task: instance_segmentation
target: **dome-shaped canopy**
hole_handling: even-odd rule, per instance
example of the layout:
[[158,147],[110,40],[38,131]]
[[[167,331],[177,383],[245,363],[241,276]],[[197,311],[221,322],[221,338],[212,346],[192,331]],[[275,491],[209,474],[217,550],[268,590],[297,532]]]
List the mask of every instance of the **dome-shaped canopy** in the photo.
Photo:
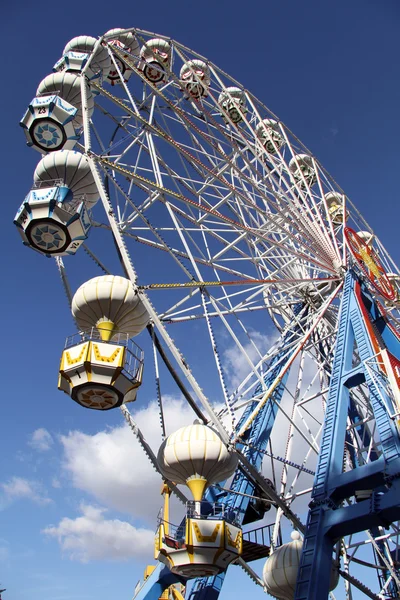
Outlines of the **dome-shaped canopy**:
[[[296,583],[300,562],[303,545],[300,535],[297,531],[293,531],[291,535],[292,541],[277,548],[269,557],[266,561],[263,570],[263,579],[269,594],[280,600],[294,600]],[[329,592],[331,591],[338,585],[338,571],[332,568]]]
[[[63,72],[58,72],[49,75],[42,80],[39,85],[37,91],[37,95],[41,95],[53,92],[58,92],[59,97],[68,102],[78,110],[73,121],[74,126],[76,129],[81,127],[83,119],[82,114],[81,85],[81,78],[78,74]],[[94,109],[94,99],[89,85],[86,85],[87,103],[89,118],[92,114]]]
[[167,80],[168,75],[168,71],[171,66],[171,46],[168,41],[160,38],[154,38],[147,41],[142,47],[140,53],[141,62],[139,63],[139,67],[143,72],[144,76],[153,84],[158,85]]
[[119,42],[132,54],[139,57],[140,48],[139,43],[135,35],[131,32],[126,32],[120,28],[115,28],[108,31],[105,35],[108,42],[112,44],[115,41]]
[[[112,64],[107,48],[101,45],[97,49],[93,58],[90,63],[90,68],[93,72],[102,74],[105,78],[107,76]],[[71,51],[92,54],[95,45],[97,41],[96,38],[90,36],[82,35],[74,38],[68,42],[64,49],[63,54]]]
[[370,232],[366,231],[358,231],[357,233],[358,237],[362,239],[368,246],[372,246],[373,243],[375,238],[374,234]]
[[131,337],[139,334],[146,326],[149,320],[148,314],[130,280],[119,276],[106,275],[93,278],[80,286],[73,297],[72,304],[72,313],[80,328],[85,330],[97,327],[103,340],[109,341],[116,332],[126,333]]
[[150,61],[159,61],[164,64],[169,62],[171,51],[171,47],[170,43],[166,40],[159,38],[154,38],[147,41],[142,47],[140,52],[140,56],[144,59]]
[[210,71],[208,65],[203,61],[198,59],[194,59],[184,63],[180,71],[180,79],[184,81],[195,81],[194,73],[202,82],[202,83],[208,86],[210,82]]
[[217,432],[205,425],[196,423],[192,425],[181,428],[164,440],[159,450],[157,459],[161,472],[166,478],[178,483],[187,484],[191,491],[195,500],[200,501],[207,485],[221,481],[232,475],[237,466],[237,456],[230,453]]
[[57,179],[61,179],[67,187],[71,189],[74,199],[79,199],[84,196],[86,205],[90,208],[99,200],[99,194],[87,158],[79,152],[70,150],[60,150],[44,156],[37,166],[34,173],[34,182],[47,181]]
[[257,137],[262,143],[265,147],[269,153],[273,154],[284,144],[284,140],[280,132],[279,126],[277,121],[273,119],[265,119],[260,122],[256,128],[255,132]]
[[263,570],[263,579],[269,594],[280,600],[294,600],[296,582],[302,550],[303,543],[298,532],[291,532],[292,542],[283,545],[277,548],[269,557],[266,561]]
[[243,105],[245,104],[245,94],[243,90],[237,87],[232,86],[221,92],[218,99],[218,103],[222,106],[227,102],[233,99],[234,101],[238,102]]

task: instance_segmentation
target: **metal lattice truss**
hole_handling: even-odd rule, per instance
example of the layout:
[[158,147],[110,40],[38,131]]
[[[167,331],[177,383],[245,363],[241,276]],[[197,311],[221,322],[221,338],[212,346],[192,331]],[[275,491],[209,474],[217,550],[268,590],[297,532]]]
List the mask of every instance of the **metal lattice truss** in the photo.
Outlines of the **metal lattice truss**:
[[[187,394],[193,397],[205,420],[214,423],[227,443],[240,442],[264,405],[274,401],[275,386],[283,381],[285,388],[265,455],[263,471],[270,483],[248,470],[273,503],[268,522],[275,521],[275,545],[280,527],[303,529],[316,466],[336,337],[343,276],[349,262],[343,231],[345,226],[368,232],[386,272],[399,273],[390,256],[342,190],[294,135],[263,104],[217,66],[171,39],[171,62],[161,83],[153,84],[145,78],[138,59],[104,40],[121,83],[111,88],[105,83],[90,83],[96,94],[96,109],[91,120],[86,116],[80,148],[89,158],[105,211],[95,208],[96,235],[111,230],[126,273],[137,285],[162,345],[171,358]],[[379,535],[352,536],[337,544],[337,559],[342,558],[342,589],[350,600],[364,568],[375,591],[370,597],[383,597],[396,577],[394,549],[398,547],[399,529],[394,525]],[[353,455],[365,464],[381,451],[366,387],[361,385],[351,392],[357,424],[349,416],[347,445],[343,457],[344,470],[353,468]],[[182,66],[195,59],[207,62],[211,80],[203,96],[195,98],[186,92],[179,74]],[[241,119],[235,124],[220,99],[223,92],[233,102],[229,89],[234,86],[242,90],[242,102],[235,106]],[[279,356],[278,380],[268,388],[265,383],[273,359]],[[255,399],[259,404],[239,431],[236,426],[243,411]],[[106,271],[107,257],[85,248],[101,270]],[[398,303],[386,303],[387,316],[398,322]],[[119,63],[123,60],[133,73],[128,83],[124,82]],[[154,34],[132,29],[141,44],[145,44]],[[307,154],[309,167],[296,169],[296,157]],[[64,266],[60,258],[57,263],[70,298]],[[290,344],[282,344],[288,329],[296,325]],[[273,130],[262,124],[266,119],[277,121]],[[144,448],[154,465],[154,454],[145,443]],[[82,85],[83,107],[86,101],[86,87]],[[330,195],[336,194],[336,205],[329,201]],[[371,373],[380,370],[370,364]],[[202,82],[194,72],[193,81]]]

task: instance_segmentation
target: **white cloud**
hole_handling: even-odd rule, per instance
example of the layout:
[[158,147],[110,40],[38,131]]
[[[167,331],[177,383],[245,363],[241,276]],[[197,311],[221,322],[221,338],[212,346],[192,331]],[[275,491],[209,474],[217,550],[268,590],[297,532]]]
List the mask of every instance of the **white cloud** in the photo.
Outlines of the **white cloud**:
[[[315,419],[319,421],[323,420],[323,412],[320,398],[315,398],[294,414],[294,420],[297,428],[292,431],[291,451],[289,460],[298,465],[302,464],[309,450],[309,445],[301,435],[298,430],[302,432],[307,440],[311,440],[311,433],[320,443],[320,434],[317,439],[319,425]],[[272,453],[276,456],[284,457],[287,449],[289,430],[289,421],[279,409],[271,436]],[[312,385],[317,368],[315,364],[311,358],[305,358],[300,397],[313,395],[319,388],[319,381],[318,377]],[[286,387],[291,393],[285,391],[280,405],[287,415],[291,417],[293,402],[292,394],[294,396],[298,376],[299,360],[296,360],[292,366]],[[306,518],[308,504],[310,500],[309,494],[300,495],[293,500],[292,508],[302,519]],[[314,478],[311,474],[302,472],[292,491],[295,494],[312,487]],[[276,460],[274,465],[278,491],[281,491],[281,478],[284,467],[283,463]],[[311,471],[315,471],[317,463],[317,454],[311,450],[304,466]],[[288,466],[286,493],[288,494],[298,469]],[[270,460],[265,459],[263,473],[272,480],[273,477]]]
[[53,438],[47,430],[43,428],[37,428],[32,434],[28,443],[32,447],[41,452],[49,451],[53,443]]
[[0,507],[4,508],[15,501],[22,499],[29,499],[37,504],[42,505],[48,504],[53,501],[45,495],[40,483],[36,481],[26,479],[21,477],[13,476],[8,482],[1,484],[2,493],[2,497],[0,500]]
[[62,549],[70,558],[84,563],[93,560],[126,560],[139,557],[143,557],[146,553],[150,556],[154,541],[154,534],[153,530],[133,527],[130,523],[116,519],[108,520],[104,518],[105,509],[100,508],[89,505],[81,504],[82,515],[75,519],[63,518],[57,526],[50,526],[43,530],[46,535],[56,538]]
[[[103,505],[125,512],[154,525],[162,500],[160,493],[161,487],[161,477],[156,473],[129,427],[124,425],[91,435],[78,431],[73,431],[60,439],[64,449],[63,464],[64,468],[70,476],[75,487],[90,494]],[[151,402],[149,406],[132,413],[143,432],[147,441],[156,453],[161,442],[161,434],[158,408],[156,402]],[[195,416],[186,403],[181,400],[169,397],[165,399],[165,415],[168,434],[184,425],[190,424]]]
[[[237,387],[249,373],[252,370],[250,364],[241,350],[234,342],[223,352],[223,365],[229,381],[232,387]],[[262,357],[277,339],[253,330],[249,332],[251,338],[254,343],[249,342],[243,345],[244,350],[255,366],[260,361],[260,353]]]
[[331,132],[332,137],[336,137],[338,135],[339,131],[338,127],[334,124],[329,128],[330,134]]

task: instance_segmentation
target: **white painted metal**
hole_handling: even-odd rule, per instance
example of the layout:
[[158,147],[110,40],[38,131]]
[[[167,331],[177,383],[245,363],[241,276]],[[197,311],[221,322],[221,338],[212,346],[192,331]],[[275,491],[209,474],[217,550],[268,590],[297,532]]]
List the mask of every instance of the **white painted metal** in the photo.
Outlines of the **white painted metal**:
[[[300,141],[270,110],[229,75],[192,50],[165,37],[132,28],[108,32],[102,40],[74,42],[70,48],[91,53],[80,80],[83,133],[80,146],[93,200],[101,198],[95,217],[99,230],[112,234],[125,275],[135,287],[157,333],[182,381],[226,446],[245,433],[263,403],[273,402],[272,388],[266,389],[265,378],[271,370],[270,361],[279,355],[279,385],[291,365],[297,376],[288,376],[272,433],[263,475],[275,481],[275,488],[239,453],[240,464],[274,502],[275,545],[279,524],[287,541],[290,523],[303,532],[306,509],[316,464],[334,350],[342,280],[347,259],[342,227],[369,232],[369,239],[386,270],[398,277],[398,270],[381,243],[341,189]],[[351,574],[355,557],[373,564],[373,546],[353,537],[344,541],[345,567]],[[367,443],[349,426],[349,434],[360,462],[369,461],[373,451],[379,453],[379,441],[373,436]],[[89,88],[84,73],[104,71],[103,55],[115,69],[120,85],[113,87],[91,79]],[[353,395],[363,422],[374,433],[374,425],[366,391],[361,385]],[[233,430],[245,407],[254,400],[259,402],[239,432]],[[387,303],[386,310],[395,327],[400,323],[397,303]],[[189,81],[199,91],[202,84],[206,93],[191,94],[182,82]],[[90,119],[91,93],[96,95],[95,124]],[[132,75],[125,82],[120,66],[123,62]],[[387,542],[392,549],[397,538],[393,528]],[[340,584],[349,596],[355,583]],[[293,333],[290,342],[282,342],[290,327]],[[107,264],[107,256],[99,255],[98,264]],[[43,158],[46,168],[39,178],[43,180],[50,157]]]

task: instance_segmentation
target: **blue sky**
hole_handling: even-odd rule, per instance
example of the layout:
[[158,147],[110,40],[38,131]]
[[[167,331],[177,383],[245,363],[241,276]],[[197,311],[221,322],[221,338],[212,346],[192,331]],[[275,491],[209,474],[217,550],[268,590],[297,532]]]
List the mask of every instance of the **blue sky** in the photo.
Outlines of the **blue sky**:
[[[2,158],[3,216],[1,220],[3,369],[0,451],[3,457],[0,502],[0,583],[8,589],[5,600],[49,600],[130,598],[148,560],[136,548],[125,562],[120,559],[125,550],[110,563],[103,558],[106,553],[90,536],[90,525],[96,522],[103,533],[101,539],[106,544],[108,527],[121,530],[121,541],[129,527],[154,527],[159,499],[152,500],[148,512],[135,519],[135,506],[146,501],[146,462],[134,444],[123,454],[130,442],[119,427],[120,414],[84,411],[56,390],[58,363],[65,336],[73,332],[73,325],[53,263],[23,247],[11,220],[28,190],[39,155],[27,147],[18,123],[41,80],[50,72],[67,41],[79,34],[98,35],[114,27],[136,27],[165,34],[203,54],[242,83],[274,111],[313,152],[350,197],[386,245],[393,258],[398,261],[399,174],[400,98],[398,37],[400,10],[397,0],[338,0],[334,2],[306,1],[222,2],[206,0],[198,4],[180,1],[141,3],[133,2],[64,4],[20,1],[3,7],[1,29],[3,75],[2,116],[3,146]],[[130,473],[136,469],[138,479],[137,494],[129,476],[115,476],[115,494],[107,488],[104,477],[117,466]],[[80,463],[92,450],[98,461],[92,471]],[[55,534],[68,530],[70,546],[61,548]],[[247,590],[235,569],[224,593],[226,599],[238,579]],[[138,417],[146,425],[146,403],[137,407]],[[172,412],[179,413],[181,408],[171,399]]]

